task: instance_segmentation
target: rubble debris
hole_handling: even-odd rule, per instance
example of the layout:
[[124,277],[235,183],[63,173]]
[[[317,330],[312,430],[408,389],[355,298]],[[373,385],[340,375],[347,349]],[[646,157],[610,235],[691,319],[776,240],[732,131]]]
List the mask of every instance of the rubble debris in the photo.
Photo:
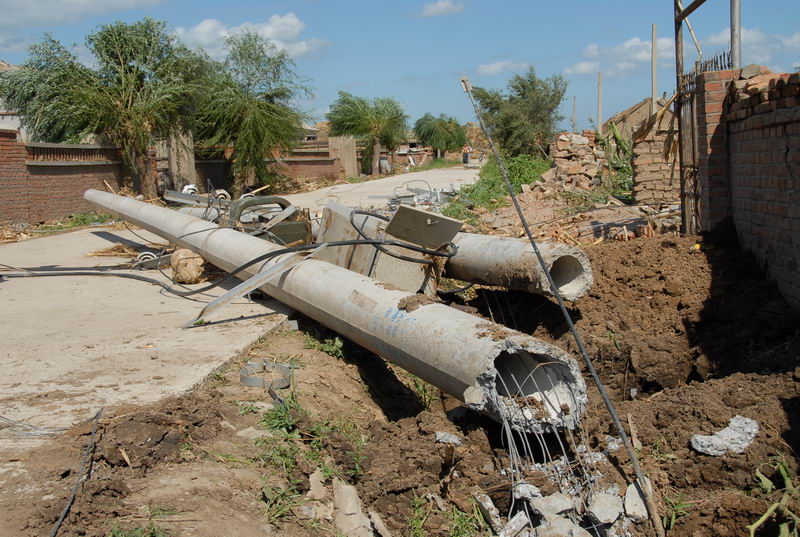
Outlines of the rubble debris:
[[729,422],[727,427],[711,435],[702,435],[696,434],[691,437],[690,442],[692,448],[701,453],[713,456],[722,456],[729,452],[738,453],[743,453],[752,442],[758,433],[760,427],[756,421],[736,414]]
[[623,503],[621,498],[617,494],[601,493],[593,493],[589,500],[588,512],[589,516],[595,521],[600,524],[609,525],[614,523],[622,513],[623,509]]
[[527,515],[524,511],[518,511],[508,522],[501,532],[499,533],[499,537],[515,537],[523,531],[530,523],[530,521]]
[[[648,512],[644,501],[634,483],[630,483],[627,488],[624,499],[624,503],[625,515],[636,522],[640,522],[646,520],[648,517]],[[652,485],[649,479],[645,478],[647,488],[646,492],[652,495]]]
[[542,174],[542,181],[535,184],[533,188],[542,191],[548,188],[557,192],[571,188],[590,189],[601,184],[601,174],[608,169],[608,162],[605,152],[595,145],[595,133],[591,131],[584,131],[582,135],[574,133],[562,133],[550,144],[549,153],[554,163],[554,167]]
[[575,506],[573,498],[563,493],[558,492],[545,497],[534,498],[529,501],[532,510],[538,514],[545,516],[550,515],[559,515],[573,510]]
[[500,516],[499,510],[497,509],[489,496],[482,492],[476,492],[473,496],[483,517],[487,522],[495,533],[500,533],[504,527]]
[[438,431],[435,434],[435,442],[438,443],[447,444],[455,446],[459,446],[463,443],[462,439],[458,436],[454,434],[446,432]]
[[252,427],[248,427],[238,431],[236,433],[237,436],[250,440],[256,440],[262,438],[274,436],[270,432],[265,430]]
[[554,515],[547,515],[544,519],[543,523],[534,530],[533,537],[593,537],[590,533],[569,519]]
[[178,283],[185,284],[195,284],[201,282],[204,272],[204,261],[202,257],[191,250],[185,248],[181,248],[174,251],[170,258],[173,276],[173,280]]
[[519,482],[513,488],[513,497],[517,500],[525,500],[529,501],[535,498],[541,498],[543,495],[540,489],[534,485],[523,482]]
[[333,482],[335,515],[334,521],[336,528],[348,537],[373,537],[373,533],[371,523],[362,510],[362,504],[355,487],[347,484],[338,478],[334,478]]

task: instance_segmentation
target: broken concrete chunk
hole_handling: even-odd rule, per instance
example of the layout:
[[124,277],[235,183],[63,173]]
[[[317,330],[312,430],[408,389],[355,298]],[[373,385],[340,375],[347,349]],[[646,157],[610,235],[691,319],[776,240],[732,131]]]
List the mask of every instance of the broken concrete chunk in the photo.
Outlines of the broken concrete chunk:
[[375,511],[369,511],[369,516],[373,526],[379,537],[393,537],[390,531],[383,521],[379,514]]
[[321,500],[325,498],[327,492],[323,483],[324,479],[321,469],[317,468],[309,477],[309,491],[306,495],[307,498],[313,500]]
[[737,415],[730,420],[728,426],[712,435],[693,435],[690,440],[691,447],[701,453],[713,456],[722,456],[729,452],[738,453],[743,453],[752,442],[759,431],[759,425],[755,420]]
[[174,251],[170,257],[170,262],[173,274],[173,278],[177,283],[190,284],[198,283],[202,278],[204,271],[204,259],[191,250],[183,248]]
[[587,145],[589,144],[589,140],[588,138],[581,135],[576,134],[572,134],[571,136],[571,140],[573,145]]
[[515,537],[519,534],[529,525],[530,521],[527,515],[524,511],[521,511],[512,517],[500,533],[498,537]]
[[336,528],[348,537],[373,537],[372,527],[370,521],[363,513],[361,501],[355,488],[345,483],[338,478],[334,478],[333,486],[334,492],[334,504],[336,512],[334,521]]
[[588,513],[593,520],[600,524],[609,525],[616,521],[622,513],[623,505],[621,498],[615,494],[603,493],[596,493],[592,495],[588,508]]
[[536,537],[592,537],[592,535],[587,531],[568,519],[554,515],[550,515],[545,517],[543,524],[536,528],[533,535]]
[[[639,522],[646,520],[648,518],[648,514],[645,503],[634,483],[630,483],[627,487],[624,500],[625,515],[634,521]],[[652,494],[652,486],[649,479],[645,478],[646,485],[648,493]]]
[[541,498],[543,495],[540,489],[534,485],[522,482],[515,485],[513,489],[513,495],[516,500],[527,500],[529,501],[535,498]]
[[447,444],[455,446],[459,446],[463,443],[461,438],[456,435],[446,432],[437,431],[435,434],[435,442],[438,443]]
[[559,492],[545,497],[534,498],[529,501],[532,510],[538,514],[546,516],[549,515],[558,515],[570,511],[574,509],[574,501],[572,497]]
[[236,433],[237,436],[251,440],[256,440],[260,438],[269,437],[273,436],[269,431],[258,429],[254,427],[248,427],[241,430]]
[[495,506],[489,496],[482,492],[474,493],[474,497],[478,505],[478,507],[483,517],[487,522],[495,533],[499,533],[502,529],[503,526],[499,511]]

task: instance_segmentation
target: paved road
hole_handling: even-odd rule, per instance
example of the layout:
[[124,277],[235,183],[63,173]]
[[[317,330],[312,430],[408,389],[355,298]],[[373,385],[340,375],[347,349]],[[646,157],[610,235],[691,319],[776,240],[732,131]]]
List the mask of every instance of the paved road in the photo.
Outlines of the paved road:
[[[278,312],[286,308],[274,301],[261,304],[242,299],[218,312],[219,323],[187,330],[180,328],[211,298],[200,296],[201,301],[190,301],[167,293],[157,286],[123,278],[60,277],[4,280],[0,282],[0,372],[0,415],[39,426],[66,426],[89,417],[100,407],[148,403],[189,389],[270,328],[286,318]],[[0,246],[0,263],[27,268],[42,266],[83,267],[118,264],[129,259],[114,257],[90,257],[85,254],[125,241],[142,242],[129,232],[97,227]],[[23,440],[7,431],[0,431],[0,448],[22,447]],[[158,243],[163,240],[145,231],[136,232]],[[146,271],[144,275],[161,278],[157,271]]]
[[390,177],[354,184],[340,184],[310,192],[284,196],[296,206],[310,209],[312,213],[320,212],[328,200],[333,200],[346,205],[363,208],[367,208],[384,206],[397,188],[411,181],[419,182],[416,186],[422,188],[427,188],[426,183],[432,188],[438,189],[447,188],[452,184],[457,188],[462,185],[474,183],[478,178],[479,169],[465,169],[459,166],[454,168],[437,169],[396,175]]

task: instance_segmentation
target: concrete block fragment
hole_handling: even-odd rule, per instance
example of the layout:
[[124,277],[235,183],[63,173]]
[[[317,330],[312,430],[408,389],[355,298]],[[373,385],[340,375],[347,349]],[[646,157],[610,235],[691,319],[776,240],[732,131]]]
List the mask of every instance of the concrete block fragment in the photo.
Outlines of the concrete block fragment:
[[596,523],[607,525],[613,524],[619,517],[623,510],[623,503],[621,498],[617,494],[603,493],[596,493],[591,496],[588,508],[588,514]]
[[[648,514],[645,503],[635,485],[632,483],[627,486],[624,501],[625,515],[638,523],[648,518]],[[652,494],[652,486],[649,479],[645,478],[647,490],[648,493]]]
[[549,515],[558,515],[570,511],[574,509],[574,500],[571,496],[558,492],[545,497],[535,497],[529,501],[532,510],[536,513],[544,516]]
[[334,492],[334,504],[336,512],[334,520],[336,528],[348,537],[374,537],[370,520],[365,516],[362,510],[362,504],[355,487],[347,484],[338,478],[334,478],[333,486]]
[[520,511],[513,516],[500,533],[498,537],[515,537],[521,533],[530,523],[530,521],[527,515],[524,511]]
[[701,453],[713,456],[722,456],[729,452],[738,453],[743,453],[752,442],[759,430],[759,425],[755,420],[737,415],[730,420],[728,426],[712,435],[693,435],[690,440],[691,447]]
[[481,492],[477,492],[473,496],[483,517],[487,522],[495,533],[499,533],[503,528],[503,526],[499,511],[495,506],[489,496]]
[[462,439],[456,435],[447,432],[437,431],[435,434],[435,442],[438,443],[447,444],[455,446],[459,446],[463,443]]
[[545,517],[544,523],[534,529],[534,537],[593,537],[589,532],[568,519],[553,515]]

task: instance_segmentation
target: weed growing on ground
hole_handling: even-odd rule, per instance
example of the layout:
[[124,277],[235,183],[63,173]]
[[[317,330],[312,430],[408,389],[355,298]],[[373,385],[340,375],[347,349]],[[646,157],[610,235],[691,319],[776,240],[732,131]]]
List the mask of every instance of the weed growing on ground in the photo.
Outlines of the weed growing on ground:
[[86,226],[94,224],[100,224],[108,222],[115,218],[113,215],[105,213],[76,213],[63,220],[50,224],[46,224],[38,227],[36,230],[50,232],[61,231],[78,227]]
[[296,398],[296,394],[292,391],[289,396],[282,403],[277,403],[267,412],[263,416],[260,422],[262,427],[271,430],[279,431],[287,434],[295,429],[299,416],[306,412],[299,404]]
[[[800,533],[800,516],[792,510],[800,498],[800,489],[793,483],[796,479],[791,473],[786,461],[781,457],[775,457],[769,465],[777,475],[772,479],[768,478],[761,470],[762,464],[757,468],[755,472],[759,488],[764,494],[771,494],[777,490],[782,492],[780,499],[768,506],[765,512],[752,524],[748,526],[750,537],[754,537],[759,528],[774,516],[778,527],[777,535],[781,537],[797,537]],[[779,480],[777,484],[774,480]]]
[[483,519],[475,505],[474,513],[470,514],[464,512],[455,507],[448,513],[450,537],[472,537],[481,532],[484,528]]
[[296,484],[291,483],[285,488],[272,487],[266,483],[263,483],[261,491],[262,498],[266,505],[267,509],[266,514],[268,521],[273,524],[290,513],[292,508],[300,504],[301,495],[297,490]]
[[172,507],[164,505],[151,505],[147,507],[149,518],[157,518],[169,516],[174,515],[179,513],[179,511]]
[[412,501],[411,508],[411,517],[409,521],[410,537],[427,537],[427,533],[424,528],[424,525],[430,514],[430,510],[428,506],[428,502],[423,498],[419,497],[415,497]]
[[244,415],[258,413],[259,408],[254,401],[239,401],[237,402],[239,409],[239,414]]
[[411,375],[413,389],[425,410],[430,410],[435,396],[435,388],[418,377],[414,375]]
[[[506,204],[507,188],[500,171],[500,167],[495,158],[491,158],[481,169],[478,181],[474,185],[463,186],[456,199],[442,210],[442,215],[466,221],[474,226],[477,221],[476,216],[473,210],[478,207],[484,207],[493,210]],[[550,161],[529,155],[519,155],[505,160],[509,174],[509,178],[517,195],[521,190],[521,185],[533,183],[541,179],[541,174],[548,170],[551,165]]]
[[673,529],[678,519],[688,514],[688,510],[698,502],[690,501],[686,501],[671,498],[665,494],[664,496],[664,500],[666,511],[662,518],[662,522],[665,529],[669,531]]
[[321,341],[312,336],[307,335],[304,342],[304,347],[307,349],[312,349],[321,351],[335,358],[344,359],[344,353],[343,348],[344,344],[341,338],[337,336],[332,338]]
[[289,473],[296,467],[299,453],[299,448],[294,443],[292,439],[283,439],[261,438],[255,442],[258,447],[263,449],[260,454],[256,457],[255,462],[279,470],[285,474]]
[[139,527],[128,530],[124,530],[114,525],[111,530],[109,537],[169,537],[169,534],[163,529],[151,521],[146,527]]

